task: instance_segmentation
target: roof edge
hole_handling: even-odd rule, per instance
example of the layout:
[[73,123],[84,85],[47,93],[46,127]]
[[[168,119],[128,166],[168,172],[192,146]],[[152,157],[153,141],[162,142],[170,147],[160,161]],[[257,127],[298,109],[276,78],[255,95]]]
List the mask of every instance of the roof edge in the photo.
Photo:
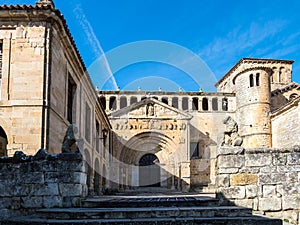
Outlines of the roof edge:
[[221,82],[223,81],[233,73],[242,63],[249,62],[272,62],[277,63],[281,62],[282,63],[293,64],[294,62],[294,60],[286,60],[278,59],[260,58],[242,58],[224,75],[215,85],[215,87],[218,87]]

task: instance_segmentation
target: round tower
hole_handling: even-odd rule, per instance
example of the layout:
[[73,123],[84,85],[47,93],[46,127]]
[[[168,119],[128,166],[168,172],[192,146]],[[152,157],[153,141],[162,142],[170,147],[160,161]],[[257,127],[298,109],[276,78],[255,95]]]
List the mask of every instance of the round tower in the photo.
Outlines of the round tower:
[[257,67],[244,70],[236,75],[234,81],[236,88],[237,114],[237,119],[239,127],[239,132],[240,136],[244,138],[243,146],[247,148],[262,148],[271,147],[271,123],[269,114],[270,112],[270,92],[271,88],[270,81],[270,75],[272,74],[272,70],[270,68],[262,67]]

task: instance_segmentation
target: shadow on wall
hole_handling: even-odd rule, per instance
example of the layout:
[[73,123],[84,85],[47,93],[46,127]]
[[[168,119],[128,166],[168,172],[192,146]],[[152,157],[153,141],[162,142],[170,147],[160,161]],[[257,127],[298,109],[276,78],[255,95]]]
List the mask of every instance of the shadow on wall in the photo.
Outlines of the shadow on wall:
[[218,146],[216,142],[210,138],[210,134],[208,132],[204,133],[192,125],[190,125],[191,140],[190,145],[190,149],[191,163],[190,167],[191,171],[190,170],[191,178],[191,190],[197,191],[201,191],[211,183],[211,171],[213,164],[211,157],[211,152],[213,147]]

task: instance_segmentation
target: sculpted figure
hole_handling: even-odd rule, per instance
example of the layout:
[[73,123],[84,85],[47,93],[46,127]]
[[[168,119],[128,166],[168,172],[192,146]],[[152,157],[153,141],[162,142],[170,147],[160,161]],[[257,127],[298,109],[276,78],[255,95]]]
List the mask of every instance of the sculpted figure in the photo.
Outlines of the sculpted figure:
[[79,147],[78,149],[77,141],[75,137],[75,135],[78,131],[77,127],[75,126],[76,125],[70,124],[67,129],[63,142],[62,147],[62,153],[68,153],[75,152],[79,152]]
[[154,116],[154,108],[153,104],[148,104],[146,108],[146,115],[149,116]]
[[221,145],[224,146],[241,146],[243,142],[243,139],[239,136],[238,131],[238,125],[235,120],[234,120],[229,116],[223,120],[223,122],[226,126],[224,133],[224,135],[223,140]]

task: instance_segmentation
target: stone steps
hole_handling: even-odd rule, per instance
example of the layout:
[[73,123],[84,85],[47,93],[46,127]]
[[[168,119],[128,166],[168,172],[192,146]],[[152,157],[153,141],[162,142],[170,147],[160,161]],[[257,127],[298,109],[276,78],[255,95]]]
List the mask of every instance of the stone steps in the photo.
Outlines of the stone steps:
[[42,209],[36,210],[34,214],[23,217],[16,218],[12,218],[4,222],[0,222],[0,225],[40,225],[44,224],[63,225],[79,224],[96,225],[100,224],[125,225],[155,225],[159,224],[166,225],[190,225],[194,224],[215,225],[266,225],[281,225],[283,221],[275,219],[270,219],[265,217],[252,215],[252,209],[244,208],[230,205],[220,206],[218,200],[213,198],[200,195],[191,195],[181,194],[183,195],[139,196],[108,196],[89,199],[83,202],[83,207],[79,208],[60,208]]
[[30,218],[20,218],[0,223],[2,225],[76,225],[80,224],[93,225],[155,225],[159,224],[166,225],[193,225],[197,224],[206,225],[282,225],[281,220],[269,219],[269,218],[254,216],[249,216],[245,217],[206,217],[208,218],[201,217],[189,218],[191,217],[177,218],[147,218],[125,219],[81,219],[77,220],[67,219],[69,220],[46,219],[36,218],[38,219]]
[[173,207],[196,206],[214,206],[218,204],[218,200],[214,198],[209,197],[197,196],[173,196],[151,197],[152,196],[146,197],[125,197],[123,196],[118,198],[114,197],[102,198],[104,197],[88,199],[83,202],[83,207],[90,208],[97,208],[101,207],[108,208],[106,207],[114,208],[131,207],[135,208],[142,207]]
[[233,206],[221,206],[219,207],[155,207],[133,208],[77,208],[63,209],[59,208],[55,209],[45,209],[37,211],[39,218],[56,219],[124,219],[147,218],[179,218],[216,217],[230,217],[247,216],[251,216],[252,210],[250,209]]

